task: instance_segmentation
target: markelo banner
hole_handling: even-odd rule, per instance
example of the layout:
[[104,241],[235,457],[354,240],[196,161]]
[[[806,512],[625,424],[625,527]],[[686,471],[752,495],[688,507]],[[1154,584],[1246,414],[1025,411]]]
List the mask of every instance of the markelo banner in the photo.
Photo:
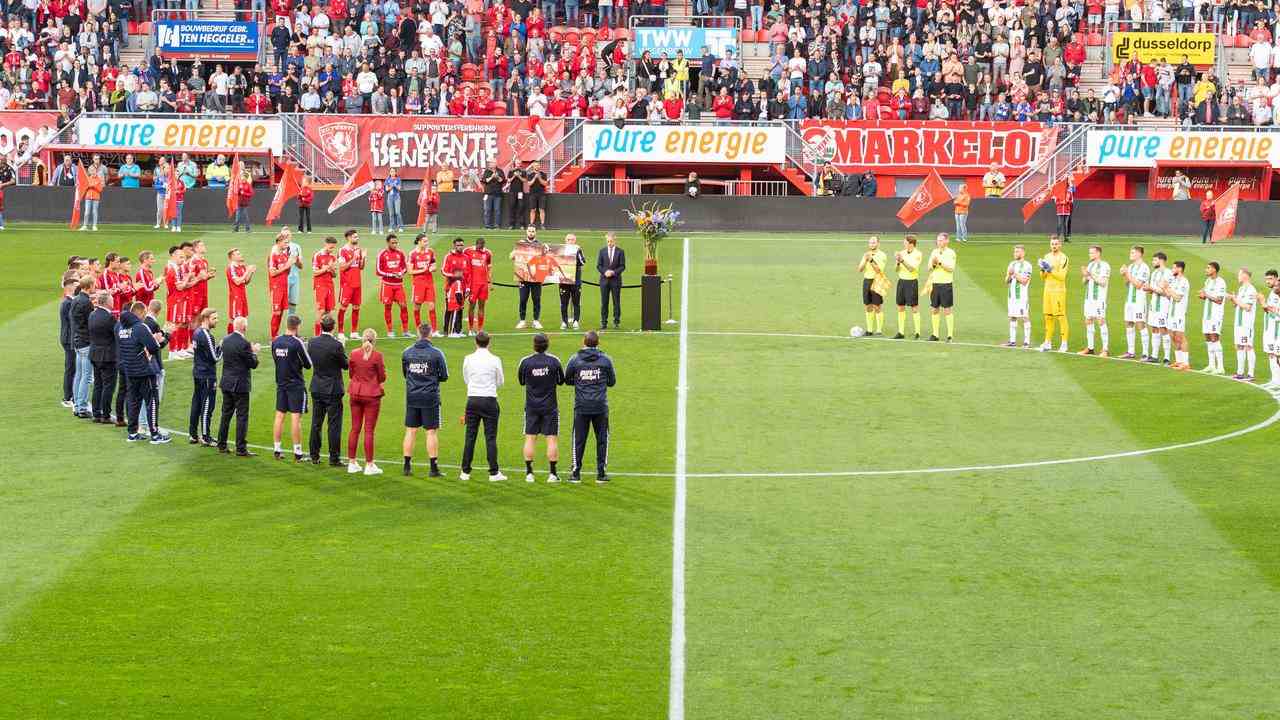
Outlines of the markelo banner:
[[583,158],[589,162],[678,162],[684,164],[782,164],[786,156],[786,128],[778,126],[720,125],[667,125],[627,124],[620,128],[611,123],[589,123],[583,126]]
[[251,61],[257,60],[260,46],[259,23],[227,20],[158,20],[154,24],[155,48],[160,51],[165,59],[189,60],[193,59]]
[[1162,60],[1174,65],[1180,64],[1185,55],[1193,65],[1211,65],[1215,62],[1216,36],[1211,33],[1114,32],[1111,37],[1110,48],[1113,63],[1123,64],[1135,58],[1143,63],[1150,63]]
[[1056,134],[1040,123],[931,121],[846,121],[813,119],[804,121],[799,128],[805,143],[805,160],[809,162],[831,163],[841,172],[860,172],[870,168],[876,173],[924,175],[934,169],[946,175],[981,175],[994,163],[1007,174],[1016,175],[1032,164],[1055,143]]
[[23,162],[39,150],[55,136],[59,126],[60,115],[56,112],[16,110],[18,111],[0,111],[0,155],[12,161],[17,160]]
[[685,59],[702,58],[705,52],[720,59],[726,56],[726,51],[738,53],[739,35],[737,27],[723,28],[714,28],[659,26],[657,27],[637,27],[633,29],[632,58],[640,58],[646,50],[657,61],[664,52],[673,60],[678,52],[683,52]]
[[1179,162],[1194,164],[1211,163],[1239,164],[1244,163],[1265,163],[1274,168],[1280,166],[1280,139],[1268,132],[1224,131],[1135,130],[1089,130],[1086,139],[1086,164],[1091,167],[1127,167],[1132,168],[1151,167],[1158,163],[1175,165]]
[[283,150],[283,133],[281,120],[273,117],[252,118],[184,117],[82,116],[76,120],[77,144],[111,151],[159,152],[166,151],[208,153],[247,153],[281,155]]
[[512,254],[514,276],[518,281],[545,284],[572,284],[576,282],[577,269],[576,256],[581,246],[563,244],[549,245],[521,241],[515,244]]
[[323,152],[333,167],[351,171],[366,157],[370,159],[375,177],[385,177],[389,168],[396,167],[403,179],[421,180],[446,167],[458,173],[468,170],[481,170],[494,160],[502,169],[509,169],[512,163],[538,160],[564,136],[564,120],[545,118],[518,118],[340,115],[307,115],[301,117],[307,138]]

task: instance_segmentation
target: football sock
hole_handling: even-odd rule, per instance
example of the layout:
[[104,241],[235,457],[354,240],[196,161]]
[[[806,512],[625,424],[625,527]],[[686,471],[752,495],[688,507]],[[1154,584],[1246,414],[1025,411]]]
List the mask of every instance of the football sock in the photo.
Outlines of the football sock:
[[351,309],[351,328],[354,333],[358,330],[360,314],[360,309],[357,307]]
[[273,446],[273,450],[278,453],[282,451],[282,441],[274,441]]
[[1185,363],[1187,359],[1186,356],[1187,354],[1180,350],[1175,351],[1175,359],[1177,363]]
[[1060,331],[1060,337],[1062,344],[1066,344],[1068,342],[1069,330],[1068,318],[1064,315],[1056,316]]
[[875,315],[877,330],[878,333],[883,334],[884,324],[884,314],[882,310],[876,312]]
[[1165,359],[1171,360],[1173,359],[1171,335],[1167,333],[1162,335],[1163,354]]
[[318,337],[321,333],[321,323],[317,320],[314,325],[314,330],[313,334]]
[[407,334],[408,330],[408,319],[409,317],[407,308],[401,305],[400,310],[400,323],[402,332]]
[[1048,314],[1044,315],[1045,333],[1045,344],[1050,344],[1054,333],[1055,316]]
[[1210,369],[1223,370],[1223,350],[1220,342],[1214,341],[1208,342],[1209,362]]
[[438,457],[429,457],[430,470],[434,472],[438,472]]
[[1237,374],[1246,374],[1245,359],[1245,351],[1237,349],[1236,355],[1237,359]]
[[388,333],[392,332],[392,310],[390,305],[384,305],[384,316],[385,326]]
[[1280,359],[1274,356],[1269,356],[1269,368],[1270,370],[1272,383],[1280,383]]
[[484,329],[485,319],[485,313],[481,310],[477,315],[478,328],[482,330]]
[[1136,331],[1135,327],[1127,327],[1125,332],[1126,334],[1126,338],[1127,354],[1133,354],[1134,350]]
[[1143,357],[1150,357],[1150,334],[1148,329],[1144,327],[1140,330],[1140,334],[1142,353]]
[[1246,352],[1246,357],[1248,368],[1247,376],[1252,377],[1255,375],[1256,361],[1256,354],[1250,350]]
[[1101,351],[1109,351],[1109,330],[1107,325],[1103,324],[1100,328],[1101,346]]
[[273,314],[270,323],[270,337],[274,339],[278,334],[281,319],[281,315],[277,314]]
[[946,317],[947,335],[949,338],[954,336],[954,322],[955,318],[954,313],[950,314],[947,314]]
[[1016,343],[1018,324],[1017,320],[1011,319],[1009,322],[1009,341],[1011,344]]
[[[344,333],[346,312],[345,308],[339,308],[338,313],[337,319],[338,325],[338,333]],[[353,331],[355,330],[355,326],[353,323]]]
[[556,473],[557,464],[557,460],[549,460],[549,469],[552,474]]
[[301,444],[295,443],[293,446],[293,451],[295,455],[302,455],[303,453]]
[[868,333],[874,333],[875,330],[873,314],[869,309],[864,312],[865,317],[866,327]]
[[906,310],[899,310],[897,316],[898,320],[897,325],[899,333],[906,335]]
[[474,313],[474,305],[468,309],[467,318],[467,326],[469,330],[474,330],[474,324],[475,320]]
[[1086,331],[1087,349],[1093,351],[1095,344],[1095,328],[1093,324],[1086,324]]
[[404,456],[403,461],[403,467],[406,472],[411,472],[412,468],[412,461],[410,456]]
[[420,327],[421,323],[420,311],[419,307],[415,306],[413,313],[414,323],[415,328]]
[[526,470],[526,474],[533,474],[533,464],[532,460],[525,460]]
[[940,323],[940,319],[939,315],[935,313],[936,314],[931,314],[931,318],[932,336],[937,337],[939,333]]
[[1030,345],[1033,335],[1033,331],[1031,322],[1028,318],[1023,321],[1024,333],[1024,342]]
[[435,332],[437,328],[437,314],[434,308],[429,311],[429,320],[430,326],[432,331]]
[[918,310],[912,314],[913,319],[915,334],[918,336],[921,332],[922,327],[922,323],[921,316]]

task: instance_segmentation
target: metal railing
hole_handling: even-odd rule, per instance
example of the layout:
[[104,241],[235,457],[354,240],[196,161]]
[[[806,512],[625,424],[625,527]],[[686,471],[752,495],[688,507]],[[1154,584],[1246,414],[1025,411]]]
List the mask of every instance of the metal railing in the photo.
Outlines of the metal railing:
[[[684,178],[675,176],[667,178],[633,179],[623,179],[583,177],[578,179],[577,192],[581,194],[621,194],[630,195],[653,194],[671,194],[667,193],[645,193],[644,188],[660,185],[675,185],[684,183]],[[749,196],[760,196],[781,197],[789,195],[791,185],[788,181],[772,180],[715,180],[703,179],[703,195]]]
[[[1171,20],[1134,22],[1119,20],[1104,23],[1103,65],[1104,77],[1110,77],[1114,67],[1112,48],[1112,35],[1117,32],[1145,32],[1177,34],[1195,32],[1210,33],[1220,38],[1223,25],[1216,21]],[[1226,79],[1227,59],[1225,49],[1217,43],[1212,73],[1217,77]],[[1181,55],[1165,58],[1169,64],[1176,66],[1181,62]]]
[[282,122],[283,146],[285,155],[301,168],[322,184],[344,185],[349,177],[349,173],[335,162],[306,135],[304,124],[304,114],[283,113],[278,115]]
[[1056,146],[1016,178],[1007,184],[1002,194],[1004,198],[1030,198],[1046,187],[1050,187],[1084,164],[1086,160],[1086,141],[1089,130],[1098,127],[1084,123],[1061,123],[1055,126],[1058,130],[1058,138]]

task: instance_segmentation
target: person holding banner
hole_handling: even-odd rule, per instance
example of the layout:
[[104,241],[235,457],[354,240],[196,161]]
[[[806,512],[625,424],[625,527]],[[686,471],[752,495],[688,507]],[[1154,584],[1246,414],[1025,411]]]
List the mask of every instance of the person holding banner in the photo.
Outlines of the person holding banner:
[[474,247],[468,248],[465,252],[468,264],[466,282],[468,289],[468,305],[467,322],[469,335],[484,328],[485,306],[489,296],[491,280],[492,252],[485,247],[485,238],[478,238]]
[[[515,329],[524,329],[528,327],[527,316],[527,310],[530,299],[532,299],[533,311],[533,318],[532,325],[534,329],[543,329],[540,322],[541,306],[541,294],[542,286],[541,281],[535,281],[530,278],[521,278],[519,289],[519,320]],[[541,245],[537,238],[537,232],[535,227],[531,225],[526,228],[526,239],[517,245]],[[510,259],[515,260],[520,248],[516,248],[510,255]]]
[[310,175],[308,174],[303,176],[297,199],[298,203],[298,232],[312,233],[312,216],[311,211],[314,198],[314,192]]
[[422,221],[418,223],[421,228],[433,234],[438,231],[438,220],[441,198],[437,187],[437,183],[433,181],[430,185],[430,192],[420,192],[419,200],[422,213]]
[[1203,201],[1200,206],[1200,215],[1204,224],[1202,232],[1202,244],[1206,244],[1211,240],[1216,219],[1216,209],[1214,201],[1214,194],[1212,190],[1207,190]]
[[80,231],[85,231],[91,227],[93,232],[98,230],[99,211],[102,191],[105,185],[106,173],[106,168],[102,165],[100,155],[94,154],[90,167],[86,169],[85,186],[82,190],[84,211]]
[[[566,260],[571,253],[574,257],[575,271],[571,282],[567,282],[563,275],[559,288],[561,315],[562,319],[560,330],[567,330],[570,326],[576,331],[580,326],[582,274],[582,269],[585,265],[585,258],[574,234],[570,233],[565,236],[565,246],[561,254]],[[572,305],[572,317],[568,312]]]
[[886,255],[879,247],[879,237],[873,235],[868,240],[868,249],[861,258],[857,270],[863,274],[863,285],[862,290],[868,336],[872,336],[879,332],[883,335],[883,294],[887,292],[888,282],[884,275],[883,268],[886,261]]
[[247,234],[252,232],[249,210],[254,192],[252,178],[249,172],[244,171],[237,185],[237,192],[233,232],[238,232],[242,223]]

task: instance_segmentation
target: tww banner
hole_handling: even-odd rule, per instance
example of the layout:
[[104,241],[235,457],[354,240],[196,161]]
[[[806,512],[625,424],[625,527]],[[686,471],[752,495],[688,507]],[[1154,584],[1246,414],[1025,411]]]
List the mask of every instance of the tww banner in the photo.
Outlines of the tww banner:
[[1215,243],[1226,238],[1234,235],[1236,226],[1239,198],[1239,185],[1233,184],[1230,189],[1217,199],[1214,204],[1216,221],[1212,233],[1211,242]]
[[911,195],[897,214],[898,219],[903,222],[904,226],[909,228],[922,217],[937,207],[951,200],[952,196],[935,169],[926,179]]
[[302,173],[294,164],[286,163],[282,165],[283,173],[267,213],[265,224],[269,226],[281,216],[285,203],[298,196],[302,185]]
[[344,185],[340,192],[335,196],[327,211],[331,215],[348,203],[365,195],[372,189],[374,182],[370,162],[367,158],[356,170]]

